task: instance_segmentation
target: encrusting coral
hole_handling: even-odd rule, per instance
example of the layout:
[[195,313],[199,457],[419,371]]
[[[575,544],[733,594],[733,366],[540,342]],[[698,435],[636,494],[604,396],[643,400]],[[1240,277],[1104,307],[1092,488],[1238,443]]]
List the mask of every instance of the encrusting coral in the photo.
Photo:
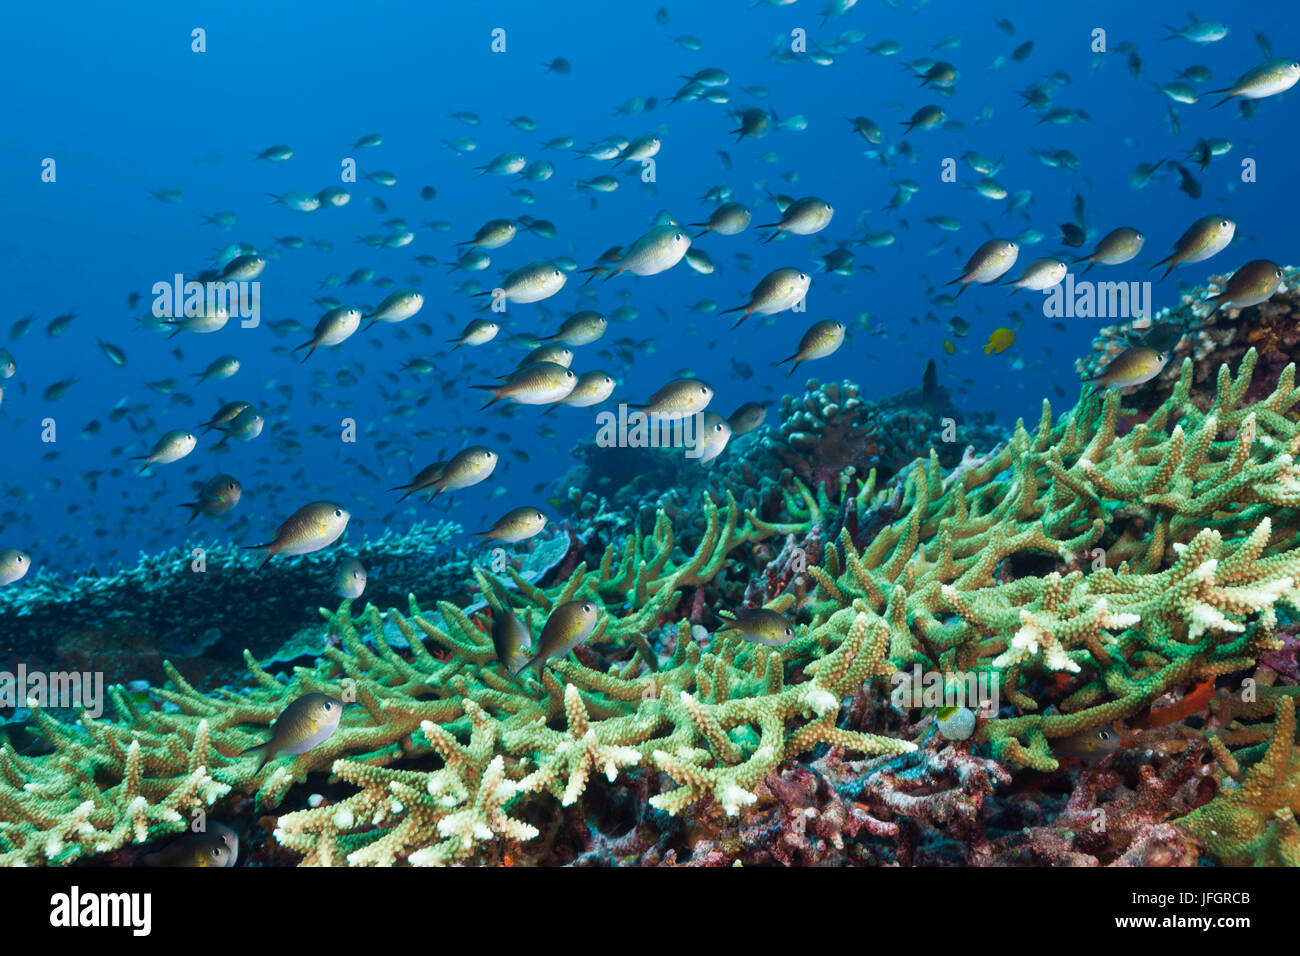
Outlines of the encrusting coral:
[[[323,612],[341,641],[285,683],[248,660],[256,688],[202,695],[169,666],[172,689],[152,692],[163,707],[143,705],[114,689],[115,719],[69,727],[41,714],[37,724],[55,753],[35,758],[0,749],[0,863],[63,863],[184,829],[187,813],[251,796],[261,814],[280,806],[293,786],[324,770],[348,794],[278,816],[273,838],[309,865],[377,865],[519,860],[552,833],[554,809],[581,802],[597,776],[648,780],[645,811],[662,821],[702,812],[745,823],[802,788],[789,776],[834,756],[839,797],[822,799],[834,841],[851,831],[888,839],[900,829],[878,815],[914,815],[941,826],[975,827],[979,802],[1014,770],[1055,771],[1054,741],[1139,716],[1170,691],[1250,669],[1262,655],[1280,650],[1279,617],[1300,605],[1300,548],[1295,547],[1300,502],[1294,366],[1285,367],[1270,394],[1248,403],[1256,354],[1248,351],[1235,375],[1222,366],[1208,411],[1189,404],[1190,361],[1164,404],[1135,424],[1118,391],[1084,400],[1056,423],[1047,402],[1033,432],[1018,424],[1005,445],[944,472],[934,452],[882,488],[851,478],[836,506],[792,479],[786,489],[786,522],[767,522],[727,497],[701,500],[702,531],[693,552],[683,553],[673,521],[661,510],[651,532],[608,541],[598,562],[579,564],[549,586],[474,570],[487,607],[468,612],[444,600],[428,613],[411,596],[408,611]],[[1242,774],[1224,736],[1210,745],[1239,788],[1173,822],[1211,855],[1229,863],[1262,846],[1278,861],[1295,861],[1293,706],[1284,693],[1267,756]],[[960,745],[922,746],[919,727],[883,703],[891,676],[916,665],[930,671],[993,678],[1004,705]],[[492,610],[511,606],[535,636],[552,608],[576,598],[596,601],[603,614],[585,646],[534,676],[512,676],[497,660],[489,634]],[[262,767],[238,753],[258,743],[289,700],[315,690],[349,701],[339,731],[306,754]],[[740,603],[766,559],[782,565],[765,605],[798,621],[793,641],[774,649],[715,632],[703,648],[700,625]],[[844,780],[847,754],[917,762],[909,772],[861,766],[861,783]],[[1165,821],[1150,818],[1136,846],[1174,846]]]

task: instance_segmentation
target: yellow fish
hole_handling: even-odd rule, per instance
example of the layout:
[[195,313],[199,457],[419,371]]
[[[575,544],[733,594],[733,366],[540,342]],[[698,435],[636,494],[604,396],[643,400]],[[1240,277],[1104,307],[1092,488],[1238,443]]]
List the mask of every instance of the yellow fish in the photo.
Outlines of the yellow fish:
[[1016,337],[1014,331],[1005,327],[999,327],[990,334],[988,342],[984,347],[985,354],[1000,354],[1014,344]]

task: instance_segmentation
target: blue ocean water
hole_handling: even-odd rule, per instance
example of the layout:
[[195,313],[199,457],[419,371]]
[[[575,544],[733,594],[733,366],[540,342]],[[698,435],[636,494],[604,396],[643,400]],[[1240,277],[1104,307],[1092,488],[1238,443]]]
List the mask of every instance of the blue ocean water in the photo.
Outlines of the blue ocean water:
[[[1300,52],[1292,4],[1200,7],[1196,16],[1229,24],[1227,38],[1204,46],[1165,36],[1189,21],[1183,3],[858,5],[824,20],[818,3],[570,3],[88,4],[28,5],[10,10],[2,44],[8,123],[0,165],[7,284],[0,339],[18,363],[0,406],[0,547],[21,547],[41,566],[68,572],[215,536],[256,545],[302,504],[326,498],[351,509],[350,538],[444,517],[481,530],[510,506],[543,502],[596,427],[593,410],[479,409],[483,393],[468,390],[510,370],[524,353],[504,341],[513,333],[549,332],[580,307],[581,273],[544,304],[510,306],[496,342],[449,354],[446,344],[482,307],[461,284],[490,288],[503,273],[534,260],[567,255],[586,269],[610,246],[630,244],[664,210],[684,224],[708,218],[710,188],[728,184],[761,224],[779,218],[771,193],[826,198],[836,215],[823,233],[763,243],[761,230],[697,240],[719,268],[706,277],[681,264],[660,275],[594,281],[596,309],[636,308],[635,320],[611,323],[604,341],[578,349],[574,369],[606,368],[620,380],[615,399],[637,402],[688,369],[714,386],[716,411],[800,391],[806,378],[856,380],[871,397],[917,385],[930,358],[963,412],[1035,419],[1044,396],[1061,412],[1079,395],[1074,363],[1103,322],[1044,319],[1040,294],[972,286],[950,307],[932,302],[983,239],[1039,229],[1044,240],[1022,246],[1019,264],[1062,251],[1057,230],[1082,195],[1090,239],[1127,224],[1149,237],[1133,267],[1105,278],[1144,280],[1194,218],[1220,212],[1238,221],[1237,242],[1210,262],[1185,267],[1154,287],[1156,307],[1175,303],[1179,287],[1260,257],[1294,264],[1294,93],[1264,101],[1253,119],[1210,96],[1177,109],[1181,134],[1169,128],[1170,101],[1153,87],[1195,64],[1213,71],[1200,90],[1222,88],[1265,59],[1257,32],[1283,57]],[[279,252],[260,277],[262,324],[170,338],[137,328],[155,283],[195,274],[234,241]],[[702,298],[730,309],[770,270],[787,265],[812,270],[833,245],[887,229],[898,238],[890,247],[855,246],[854,275],[815,273],[805,312],[730,330],[730,317],[690,310]],[[423,312],[400,326],[379,325],[302,363],[292,354],[321,316],[320,294],[373,307],[390,289],[321,284],[364,267],[424,294]],[[193,428],[234,398],[257,403],[268,419],[261,437],[217,454],[211,433],[187,459],[138,477],[131,461],[168,429]],[[662,138],[652,185],[630,168],[616,192],[591,196],[574,188],[611,164],[542,149],[545,140],[568,134],[580,145],[650,133]],[[427,504],[386,491],[428,463],[477,441],[500,447],[503,462],[490,481]],[[456,245],[489,219],[524,215],[556,223],[554,240],[521,231],[482,274],[448,273]],[[240,477],[246,498],[224,523],[185,525],[195,485],[220,471]],[[790,379],[769,364],[792,353],[809,322],[838,318],[849,336],[835,356],[806,364]],[[1034,198],[1017,214],[961,185],[978,179],[961,159],[970,150],[1005,162],[995,179]],[[474,167],[509,149],[555,163],[556,175],[541,184],[477,174]],[[1020,91],[1055,73],[1056,104],[1086,111],[1091,121],[1055,127],[1023,105]],[[684,77],[711,66],[728,72],[730,104],[669,101]],[[304,214],[267,202],[267,195],[342,185],[353,195],[347,206]],[[807,125],[737,142],[728,110],[753,105]],[[1167,158],[1184,163],[1204,187],[1191,199],[1168,166],[1141,191],[1129,186],[1135,166]],[[922,87],[907,62],[946,59],[961,71],[951,98]],[[374,248],[357,240],[402,217],[416,236],[403,248]],[[1233,150],[1202,172],[1185,157],[1200,137],[1230,139]],[[800,54],[778,63],[800,29],[812,50],[860,30],[822,65]],[[950,126],[903,135],[902,121],[929,103],[944,107]],[[363,172],[392,171],[396,186],[340,182],[341,163],[351,156]],[[243,363],[232,380],[196,383],[197,372],[227,353]],[[844,119],[868,115],[886,132],[882,158]],[[594,354],[624,336],[638,341],[631,365]],[[1078,170],[1045,167],[1030,150],[1069,150]],[[986,355],[986,338],[1001,325],[1017,331],[1013,347]],[[254,153],[281,142],[295,151],[288,162],[255,161]],[[921,187],[905,207],[886,209],[901,179]],[[632,98],[658,98],[654,109],[628,116],[615,111]],[[1109,52],[1094,70],[1093,29],[1105,29]],[[60,337],[46,334],[49,321],[72,310],[78,314]],[[239,221],[221,231],[201,219],[229,209]],[[279,339],[269,325],[294,318],[304,330]],[[425,377],[401,369],[418,355],[437,367]],[[955,216],[962,229],[945,234],[924,220]],[[865,52],[886,38],[902,45],[894,57]],[[106,360],[100,339],[126,353],[125,368]],[[62,399],[43,397],[51,383],[77,379]],[[443,143],[467,135],[478,144],[461,156]],[[344,417],[357,421],[357,443],[338,440]],[[941,180],[943,159],[957,159],[958,183]],[[149,198],[163,187],[182,190],[176,205]],[[374,150],[349,145],[371,131],[384,135]],[[1135,44],[1142,71],[1135,78],[1122,43]],[[953,315],[972,326],[964,339],[947,331]],[[1257,182],[1241,182],[1244,158],[1256,161]],[[9,330],[26,315],[37,317],[22,339]],[[544,69],[556,56],[572,62],[568,75]],[[505,29],[505,53],[490,49],[495,28]],[[108,412],[121,401],[135,409],[114,423]],[[474,111],[482,123],[467,127],[452,111]],[[286,235],[307,240],[298,251],[276,245]],[[537,123],[532,133],[506,122],[523,115]],[[206,51],[192,51],[194,29],[205,31]],[[523,186],[537,197],[529,206],[510,193]],[[1032,39],[1032,53],[1019,62],[1010,53]],[[44,160],[55,161],[55,181],[42,181]]]

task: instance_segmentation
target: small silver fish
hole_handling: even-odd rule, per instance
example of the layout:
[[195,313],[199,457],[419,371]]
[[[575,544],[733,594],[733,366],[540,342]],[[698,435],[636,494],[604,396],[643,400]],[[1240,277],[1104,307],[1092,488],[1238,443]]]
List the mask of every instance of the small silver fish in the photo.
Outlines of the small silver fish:
[[270,760],[281,754],[301,755],[311,750],[329,738],[338,728],[343,708],[342,701],[323,693],[313,692],[298,697],[287,706],[271,727],[272,737],[265,743],[243,750],[239,756],[254,755],[257,761],[254,773],[258,772]]

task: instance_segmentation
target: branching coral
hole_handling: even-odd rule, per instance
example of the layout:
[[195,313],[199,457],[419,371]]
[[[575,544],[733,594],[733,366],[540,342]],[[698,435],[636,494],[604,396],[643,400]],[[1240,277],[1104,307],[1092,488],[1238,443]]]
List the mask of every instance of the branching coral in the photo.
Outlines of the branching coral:
[[[791,479],[777,520],[767,520],[729,495],[703,496],[696,514],[661,507],[651,526],[602,543],[593,535],[554,584],[474,569],[483,602],[465,607],[443,600],[427,611],[411,596],[406,611],[323,612],[341,643],[284,682],[248,660],[255,688],[202,695],[169,666],[172,688],[154,692],[162,710],[114,691],[115,719],[72,728],[38,718],[54,754],[31,758],[0,749],[0,860],[57,863],[181,829],[186,811],[252,796],[261,811],[277,808],[294,785],[328,771],[335,794],[280,816],[274,837],[308,864],[387,865],[530,859],[563,812],[608,782],[637,778],[644,811],[625,843],[641,845],[647,813],[663,820],[706,817],[743,831],[785,798],[782,781],[830,752],[882,759],[861,767],[860,807],[818,796],[818,809],[833,814],[825,839],[913,839],[908,819],[965,833],[979,862],[981,801],[1015,769],[1056,770],[1053,741],[1138,715],[1171,689],[1242,671],[1280,648],[1278,610],[1297,607],[1300,427],[1290,419],[1300,397],[1289,365],[1268,395],[1250,402],[1255,358],[1249,351],[1235,375],[1221,367],[1214,400],[1204,412],[1186,401],[1193,379],[1187,362],[1168,401],[1131,429],[1119,393],[1083,403],[1055,423],[1047,403],[1033,432],[1020,423],[1005,444],[946,473],[934,451],[878,490],[873,474],[837,503]],[[898,669],[913,667],[993,678],[1005,705],[964,746],[922,753],[897,727],[899,714],[882,705],[860,720],[844,700],[877,699]],[[1235,843],[1210,847],[1227,858],[1265,843],[1286,860],[1295,823],[1276,816],[1286,714],[1280,713],[1271,758],[1242,777],[1242,796],[1196,810],[1181,831],[1205,842],[1199,820],[1228,821]],[[601,621],[583,647],[534,676],[513,676],[495,660],[488,610],[510,607],[536,636],[552,608],[578,598],[598,604]],[[261,768],[238,753],[258,742],[289,701],[313,690],[349,701],[340,730],[308,753]],[[1182,853],[1180,838],[1144,801],[1184,782],[1176,775],[1139,786],[1130,828],[1104,851],[1062,850],[1093,859]],[[697,627],[712,618],[710,595],[737,606],[746,596],[798,621],[795,639],[774,649]],[[822,859],[827,844],[793,841],[785,859]],[[1226,768],[1234,760],[1225,737],[1212,745]],[[914,860],[918,849],[907,842],[896,858]]]
[[[1289,366],[1270,395],[1245,407],[1240,402],[1251,382],[1253,352],[1235,376],[1221,368],[1217,400],[1207,414],[1185,405],[1192,367],[1186,363],[1178,388],[1147,422],[1119,435],[1120,395],[1111,392],[1097,415],[1085,403],[1053,427],[1047,403],[1034,434],[1019,425],[1007,446],[945,490],[936,458],[907,474],[902,515],[861,549],[844,531],[821,567],[809,569],[819,583],[813,625],[859,599],[890,628],[890,658],[903,667],[916,661],[946,672],[994,671],[1003,693],[1023,715],[988,721],[979,731],[996,758],[1015,766],[1055,769],[1048,741],[1135,714],[1171,687],[1191,680],[1240,670],[1277,644],[1275,604],[1300,602],[1300,549],[1291,549],[1300,477],[1294,462],[1300,431],[1286,416],[1300,398]],[[1028,684],[1053,672],[1080,675],[1059,714],[1041,715]]]
[[[565,805],[578,799],[593,771],[615,776],[623,768],[654,763],[682,784],[662,799],[666,810],[711,797],[733,808],[751,799],[746,791],[784,759],[827,741],[870,753],[907,749],[910,743],[835,728],[839,700],[865,679],[885,673],[883,633],[848,615],[829,622],[802,642],[832,649],[796,683],[787,684],[783,657],[721,636],[702,654],[683,621],[672,660],[663,667],[643,636],[674,610],[685,588],[698,587],[718,576],[730,551],[765,537],[807,526],[768,526],[731,503],[705,502],[706,531],[695,553],[675,559],[672,527],[664,520],[649,537],[632,536],[624,549],[611,546],[597,569],[581,566],[550,594],[512,573],[514,588],[481,571],[479,581],[491,602],[520,601],[530,622],[578,595],[612,605],[591,641],[635,647],[632,661],[601,672],[570,661],[557,662],[539,687],[522,685],[497,664],[491,643],[475,621],[453,604],[440,602],[441,627],[412,600],[409,615],[369,608],[359,628],[348,603],[328,618],[342,640],[312,669],[302,668],[284,685],[247,658],[258,689],[214,698],[199,694],[169,665],[173,689],[155,692],[172,710],[143,708],[115,688],[116,722],[83,721],[84,730],[63,727],[43,715],[39,719],[56,752],[50,757],[20,758],[7,749],[1,755],[13,768],[0,792],[6,807],[8,853],[25,862],[66,861],[47,830],[77,819],[77,805],[36,807],[20,798],[23,779],[49,779],[54,766],[64,793],[94,792],[108,818],[134,821],[108,836],[83,831],[78,852],[100,852],[183,828],[184,821],[172,805],[197,806],[201,783],[208,802],[231,791],[255,795],[260,808],[275,808],[291,786],[315,771],[332,768],[339,778],[364,788],[352,803],[288,815],[278,832],[314,862],[438,862],[462,858],[493,836],[523,838],[534,830],[508,816],[505,805],[520,794],[547,792]],[[260,770],[238,754],[264,738],[265,729],[292,699],[315,690],[362,705],[348,709],[340,729],[322,745],[288,762],[277,761]],[[160,796],[168,813],[142,816],[137,806],[139,776]],[[428,774],[386,767],[392,762],[430,754],[441,756],[443,767]],[[403,635],[406,656],[392,649],[386,623]],[[193,785],[178,777],[201,768]],[[102,789],[99,781],[116,777],[123,782]],[[548,726],[562,717],[566,731]]]
[[1295,815],[1300,812],[1300,756],[1295,747],[1295,701],[1293,696],[1284,695],[1277,698],[1273,732],[1267,749],[1257,764],[1244,771],[1222,743],[1212,739],[1219,762],[1236,786],[1226,789],[1218,797],[1179,820],[1176,826],[1203,846],[1208,854],[1226,865],[1300,866],[1300,830]]

